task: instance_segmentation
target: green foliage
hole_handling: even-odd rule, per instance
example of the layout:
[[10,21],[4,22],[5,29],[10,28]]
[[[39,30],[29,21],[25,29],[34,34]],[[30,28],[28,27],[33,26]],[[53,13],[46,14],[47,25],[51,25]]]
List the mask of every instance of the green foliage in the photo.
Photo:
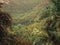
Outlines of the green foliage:
[[[14,4],[13,4],[14,6],[13,6],[14,8],[12,8],[8,6],[8,8],[5,8],[5,9],[8,9],[9,12],[13,15],[11,15],[13,19],[13,24],[12,24],[12,27],[11,30],[9,31],[9,33],[13,34],[13,35],[15,34],[21,37],[26,39],[26,40],[30,40],[32,45],[52,45],[52,41],[49,39],[49,37],[45,29],[42,29],[42,28],[46,28],[46,24],[48,24],[48,22],[45,21],[48,20],[50,21],[50,20],[53,20],[50,26],[50,24],[48,29],[49,29],[49,32],[51,35],[54,35],[56,37],[57,40],[60,40],[60,20],[59,19],[60,19],[60,17],[57,20],[55,20],[56,19],[55,16],[56,14],[59,14],[56,12],[56,9],[58,9],[57,6],[54,5],[57,3],[57,0],[54,1],[54,3],[50,3],[50,2],[48,2],[48,0],[45,1],[45,0],[37,0],[35,1],[35,0],[29,0],[29,1],[25,0],[26,5],[24,5],[24,3],[22,4],[22,3],[18,2],[22,0],[16,0],[16,1],[13,0],[13,2]],[[9,5],[12,6],[12,4]],[[23,7],[20,9],[20,7]],[[20,13],[19,11],[21,11]],[[57,32],[55,30],[57,30]],[[53,0],[51,1],[52,2]],[[42,3],[42,2],[44,2]],[[17,6],[15,7],[15,6]],[[24,7],[26,7],[24,8]],[[17,9],[15,10],[15,9]],[[21,9],[23,9],[21,10]],[[17,11],[15,12],[15,11]],[[55,29],[55,28],[57,28]],[[22,1],[23,2],[23,1]],[[19,5],[20,4],[20,5]],[[24,6],[23,5],[24,5]],[[58,6],[59,7],[59,6]],[[60,11],[60,10],[59,11]],[[44,24],[45,24],[45,25]]]
[[52,0],[53,4],[54,2],[55,7],[54,7],[56,10],[58,17],[60,14],[60,0]]

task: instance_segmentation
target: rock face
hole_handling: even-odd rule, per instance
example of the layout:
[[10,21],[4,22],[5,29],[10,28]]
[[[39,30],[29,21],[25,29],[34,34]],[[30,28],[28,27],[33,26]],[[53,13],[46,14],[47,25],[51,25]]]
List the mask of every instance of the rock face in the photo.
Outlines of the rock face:
[[27,41],[23,39],[16,35],[12,35],[8,33],[7,28],[8,28],[12,25],[12,21],[11,17],[8,13],[1,11],[0,12],[0,45],[30,45],[30,42]]

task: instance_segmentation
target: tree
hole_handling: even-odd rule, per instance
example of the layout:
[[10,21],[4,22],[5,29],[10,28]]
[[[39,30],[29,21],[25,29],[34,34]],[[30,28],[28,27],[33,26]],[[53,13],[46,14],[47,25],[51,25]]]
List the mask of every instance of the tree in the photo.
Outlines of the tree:
[[56,8],[57,15],[60,15],[60,0],[51,0],[54,4]]
[[[59,33],[58,33],[60,29],[60,20],[59,19],[60,19],[60,8],[59,7],[60,7],[60,0],[51,0],[54,3],[55,6],[54,6],[54,9],[55,11],[53,13],[55,13],[54,15],[52,15],[51,16],[47,18],[46,22],[45,22],[45,25],[44,25],[45,27],[44,28],[46,30],[46,33],[48,34],[48,37],[49,37],[48,39],[49,39],[49,41],[52,41],[52,45],[60,45],[60,36],[59,36]],[[56,9],[56,10],[55,9]],[[56,12],[56,13],[55,12]]]

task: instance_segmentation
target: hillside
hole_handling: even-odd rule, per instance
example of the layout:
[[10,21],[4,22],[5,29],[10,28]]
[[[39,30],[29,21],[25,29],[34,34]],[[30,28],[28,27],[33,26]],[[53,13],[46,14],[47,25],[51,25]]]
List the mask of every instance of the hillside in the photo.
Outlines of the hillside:
[[[49,30],[49,33],[51,33],[51,35],[56,37],[56,40],[60,35],[59,36],[60,31],[58,30],[60,30],[58,26],[59,26],[60,22],[58,18],[57,17],[56,22],[55,19],[56,17],[55,16],[57,12],[56,11],[55,7],[53,6],[55,6],[54,3],[53,3],[48,0],[18,0],[14,1],[16,0],[10,0],[12,1],[8,4],[10,5],[5,5],[3,8],[4,10],[10,13],[13,20],[13,23],[9,32],[10,33],[14,35],[15,34],[27,40],[30,40],[32,45],[50,45],[48,44],[52,45],[52,42],[49,38],[48,34],[46,30],[50,29]],[[52,21],[51,25],[47,26],[45,26],[51,23],[48,21],[51,21],[52,19]],[[56,31],[52,31],[50,30],[55,30],[55,28],[58,32],[58,35]],[[42,29],[46,27],[48,29]]]
[[[43,1],[45,0],[35,0],[37,1],[31,0],[33,1],[29,0],[28,1],[26,0],[15,0],[17,1],[12,0],[11,2],[6,9],[7,10],[12,14],[13,19],[15,23],[26,23],[27,24],[31,22],[35,22],[33,21],[35,17],[36,19],[36,16],[40,18],[41,15],[44,11],[45,13],[46,7],[50,6],[50,2],[47,0]],[[42,2],[43,2],[43,3],[42,4]],[[6,7],[6,6],[5,5],[5,7]]]
[[[35,0],[30,1],[32,0],[18,0],[14,1],[16,0],[11,0],[7,8],[7,9],[10,11],[11,13],[11,9],[13,13],[15,11],[20,13],[21,11],[21,13],[24,12],[25,12],[33,8],[39,1],[40,0],[33,1]],[[9,9],[10,9],[10,10],[9,10]]]

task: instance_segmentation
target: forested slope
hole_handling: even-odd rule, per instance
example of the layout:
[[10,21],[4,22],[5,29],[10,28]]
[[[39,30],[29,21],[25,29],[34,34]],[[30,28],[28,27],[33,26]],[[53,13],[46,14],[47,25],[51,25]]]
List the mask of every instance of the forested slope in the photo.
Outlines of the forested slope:
[[[13,17],[13,22],[11,31],[9,31],[10,33],[15,34],[21,37],[31,41],[32,45],[51,45],[49,44],[54,45],[59,45],[60,40],[59,42],[60,38],[60,16],[57,15],[60,15],[60,10],[59,6],[60,6],[59,0],[35,0],[37,1],[33,0],[15,0],[17,1],[12,0],[11,4],[10,4],[7,6],[9,7],[3,6],[7,8],[3,8],[10,13],[11,13],[12,19]],[[57,44],[54,44],[55,43]]]

